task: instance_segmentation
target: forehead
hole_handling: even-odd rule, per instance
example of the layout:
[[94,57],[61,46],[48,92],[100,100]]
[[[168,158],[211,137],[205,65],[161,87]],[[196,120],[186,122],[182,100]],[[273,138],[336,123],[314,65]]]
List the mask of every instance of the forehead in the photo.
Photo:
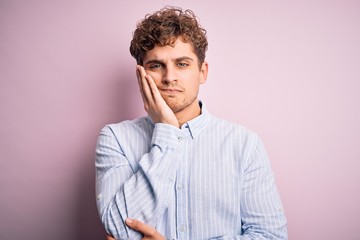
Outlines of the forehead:
[[170,45],[162,46],[157,45],[151,50],[146,52],[146,53],[143,60],[145,62],[150,59],[157,59],[165,61],[168,60],[175,59],[181,57],[189,57],[195,59],[193,60],[197,60],[197,57],[195,53],[193,45],[191,43],[185,42],[180,38],[179,38]]

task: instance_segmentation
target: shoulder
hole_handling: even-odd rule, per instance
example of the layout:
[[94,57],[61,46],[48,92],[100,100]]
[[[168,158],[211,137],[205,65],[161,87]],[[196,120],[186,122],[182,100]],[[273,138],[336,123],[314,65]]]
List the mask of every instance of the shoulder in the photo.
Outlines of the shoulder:
[[221,129],[223,132],[231,134],[230,133],[244,137],[249,138],[258,138],[258,136],[256,132],[239,123],[214,116],[210,116],[209,126],[212,128]]
[[151,132],[154,126],[151,122],[147,117],[142,117],[131,120],[125,120],[118,123],[113,123],[105,125],[101,130],[100,133],[110,133],[114,135],[116,137],[121,136],[132,135],[143,134],[149,132]]
[[252,152],[262,144],[262,142],[258,134],[254,131],[239,123],[224,119],[215,116],[211,116],[210,118],[208,131],[215,133],[219,140],[221,139],[228,144],[232,145],[239,150],[245,154]]

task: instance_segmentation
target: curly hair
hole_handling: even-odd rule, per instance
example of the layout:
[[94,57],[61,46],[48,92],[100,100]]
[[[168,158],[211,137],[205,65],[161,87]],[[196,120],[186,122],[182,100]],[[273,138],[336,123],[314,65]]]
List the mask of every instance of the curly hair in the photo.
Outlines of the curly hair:
[[177,38],[181,37],[183,41],[192,44],[195,53],[199,61],[199,67],[204,62],[208,44],[206,34],[206,30],[200,26],[194,13],[190,10],[182,10],[181,8],[173,7],[165,7],[158,11],[157,11],[152,14],[147,14],[144,19],[137,23],[136,29],[133,34],[133,38],[130,47],[130,53],[136,60],[138,64],[143,65],[143,59],[147,51],[151,50],[156,46],[160,46],[173,45]]

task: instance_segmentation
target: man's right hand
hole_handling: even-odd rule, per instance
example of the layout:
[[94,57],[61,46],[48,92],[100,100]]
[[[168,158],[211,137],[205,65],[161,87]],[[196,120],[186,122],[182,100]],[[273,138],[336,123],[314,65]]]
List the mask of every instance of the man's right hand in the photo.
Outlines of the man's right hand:
[[[132,229],[137,231],[143,235],[142,240],[165,240],[165,238],[155,229],[137,220],[133,219],[127,219],[126,222],[127,226],[128,226]],[[112,236],[108,234],[106,237],[106,240],[116,240]]]
[[107,233],[106,238],[105,240],[114,240],[116,239],[112,237],[112,236],[108,234]]
[[162,123],[169,124],[174,126],[179,127],[179,123],[175,115],[171,109],[162,97],[154,81],[150,75],[146,73],[144,67],[137,65],[136,73],[141,94],[144,104],[144,108],[154,123]]

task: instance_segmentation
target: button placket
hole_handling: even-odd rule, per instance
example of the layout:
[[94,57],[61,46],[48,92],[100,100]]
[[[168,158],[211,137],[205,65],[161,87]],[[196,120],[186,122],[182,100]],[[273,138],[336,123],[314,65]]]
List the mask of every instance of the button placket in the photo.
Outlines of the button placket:
[[[182,151],[183,156],[182,161],[177,172],[177,176],[175,188],[176,194],[177,213],[176,222],[177,228],[176,228],[179,239],[188,239],[187,218],[187,193],[186,189],[187,179],[187,175],[186,171],[188,162],[186,151]],[[188,129],[183,128],[182,131],[183,134],[179,134],[177,138],[179,145],[188,144]]]

